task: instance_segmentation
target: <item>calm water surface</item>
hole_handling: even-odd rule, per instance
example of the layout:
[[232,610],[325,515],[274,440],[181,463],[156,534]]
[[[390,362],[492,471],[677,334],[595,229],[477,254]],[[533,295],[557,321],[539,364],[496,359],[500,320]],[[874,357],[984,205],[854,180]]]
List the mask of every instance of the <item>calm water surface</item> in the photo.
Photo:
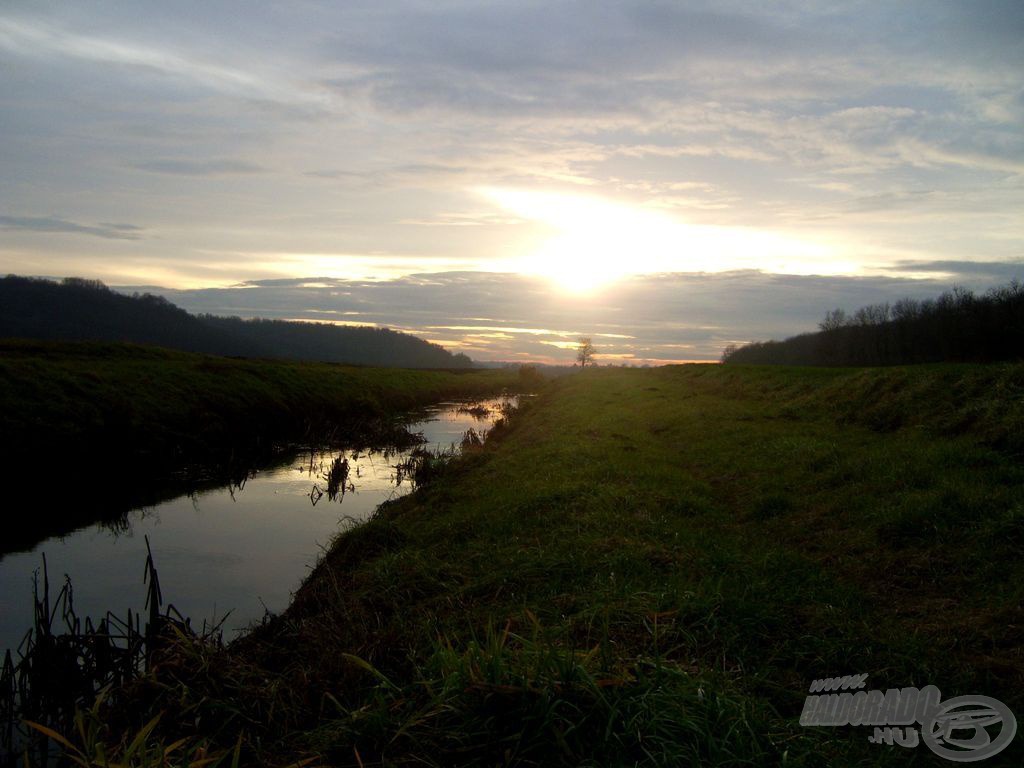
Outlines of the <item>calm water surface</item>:
[[[203,620],[219,620],[231,611],[224,625],[226,640],[268,611],[280,612],[334,535],[355,521],[367,520],[379,503],[412,491],[408,479],[396,483],[396,465],[409,454],[336,450],[302,455],[251,476],[241,488],[227,486],[180,497],[129,513],[125,527],[117,531],[103,525],[85,528],[65,537],[46,540],[30,552],[11,554],[0,559],[0,660],[6,648],[15,649],[32,623],[32,577],[46,555],[52,595],[58,590],[66,573],[72,580],[77,615],[98,617],[110,610],[120,616],[143,608],[145,591],[142,579],[146,553],[145,538],[148,534],[165,599],[199,627]],[[482,401],[490,414],[483,417],[458,410],[462,403],[444,403],[428,410],[424,420],[411,425],[410,431],[423,433],[427,448],[445,448],[459,443],[468,429],[485,430],[492,426],[504,401]],[[349,460],[349,482],[352,487],[333,501],[328,497],[325,473],[338,455]],[[324,492],[314,505],[315,486]]]

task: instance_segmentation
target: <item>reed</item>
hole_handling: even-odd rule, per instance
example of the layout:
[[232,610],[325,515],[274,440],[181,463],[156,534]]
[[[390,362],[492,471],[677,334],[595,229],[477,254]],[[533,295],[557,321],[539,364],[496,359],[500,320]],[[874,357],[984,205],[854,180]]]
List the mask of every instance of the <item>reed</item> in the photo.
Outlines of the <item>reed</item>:
[[211,626],[205,623],[198,633],[171,603],[166,608],[150,543],[146,536],[147,555],[142,576],[146,591],[144,615],[129,609],[123,618],[109,611],[97,621],[76,614],[73,585],[67,575],[54,595],[44,553],[41,571],[36,572],[33,585],[33,624],[13,655],[8,649],[0,673],[0,766],[15,766],[19,753],[25,764],[49,764],[54,746],[68,748],[63,733],[80,733],[83,741],[88,741],[83,719],[89,711],[98,719],[102,707],[123,705],[120,698],[129,685],[149,672],[158,651],[183,636],[205,643],[221,644],[221,622]]

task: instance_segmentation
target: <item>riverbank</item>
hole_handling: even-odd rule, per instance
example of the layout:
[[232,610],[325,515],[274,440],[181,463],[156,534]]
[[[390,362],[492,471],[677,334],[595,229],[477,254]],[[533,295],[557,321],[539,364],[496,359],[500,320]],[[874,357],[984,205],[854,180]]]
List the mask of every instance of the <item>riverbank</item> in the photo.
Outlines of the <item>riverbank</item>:
[[23,503],[33,496],[74,493],[77,503],[67,505],[59,521],[25,512],[21,527],[6,538],[0,554],[28,547],[44,536],[62,533],[96,520],[113,519],[132,506],[148,505],[191,489],[244,477],[245,472],[268,460],[285,443],[328,445],[357,438],[383,445],[404,435],[396,416],[446,398],[484,396],[522,385],[516,370],[433,371],[363,368],[330,364],[223,358],[124,344],[0,342],[0,474]]
[[[323,450],[287,451],[271,464],[251,473],[243,483],[205,487],[143,508],[134,508],[114,523],[88,526],[68,534],[49,538],[27,551],[0,556],[0,661],[8,648],[15,652],[34,623],[36,610],[31,599],[33,575],[45,565],[55,585],[66,575],[74,586],[74,612],[79,616],[101,616],[111,609],[122,619],[129,609],[142,616],[146,599],[139,580],[140,565],[149,553],[159,566],[159,580],[173,586],[168,595],[174,610],[192,619],[194,626],[221,621],[226,640],[233,639],[269,612],[283,612],[291,602],[292,595],[340,529],[369,519],[379,504],[412,491],[421,457],[453,454],[468,432],[484,434],[515,405],[516,399],[500,398],[441,404],[417,411],[420,420],[409,424],[408,431],[424,441],[408,449],[358,449],[342,445]],[[40,498],[35,509],[38,516],[55,515],[69,500]],[[66,630],[59,610],[53,633]],[[0,747],[3,751],[3,722],[0,718]]]
[[[165,713],[155,738],[239,749],[252,760],[273,763],[303,758],[334,765],[559,764],[905,765],[903,748],[868,744],[865,728],[803,728],[797,722],[811,680],[867,672],[869,689],[937,684],[945,698],[972,693],[998,697],[1020,715],[1024,710],[1024,663],[1020,641],[1024,531],[1019,429],[1024,412],[1024,365],[847,370],[691,366],[644,370],[596,370],[558,380],[479,450],[471,451],[431,485],[381,509],[372,521],[339,536],[285,613],[226,649],[191,642],[173,648],[132,694],[134,717],[108,713],[112,733],[134,734],[156,711]],[[999,759],[1020,760],[1019,742]]]

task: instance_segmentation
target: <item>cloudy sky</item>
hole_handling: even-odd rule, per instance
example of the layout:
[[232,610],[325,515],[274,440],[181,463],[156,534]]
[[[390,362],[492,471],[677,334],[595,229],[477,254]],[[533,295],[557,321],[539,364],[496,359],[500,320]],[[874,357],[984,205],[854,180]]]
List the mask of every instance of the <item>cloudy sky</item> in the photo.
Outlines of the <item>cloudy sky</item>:
[[590,334],[609,362],[715,359],[725,344],[810,330],[829,308],[936,293],[956,283],[979,289],[1024,275],[1024,4],[1017,0],[871,2],[456,2],[74,2],[2,0],[0,21],[0,272],[98,278],[118,287],[151,286],[189,309],[405,328],[481,359],[570,359],[575,335]]

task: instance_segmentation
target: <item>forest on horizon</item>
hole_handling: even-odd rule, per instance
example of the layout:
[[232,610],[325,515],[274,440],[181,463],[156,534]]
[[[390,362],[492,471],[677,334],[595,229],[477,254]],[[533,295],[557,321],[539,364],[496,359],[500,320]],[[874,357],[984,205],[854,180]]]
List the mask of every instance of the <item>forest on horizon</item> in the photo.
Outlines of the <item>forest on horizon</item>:
[[62,282],[10,275],[0,279],[0,338],[19,338],[54,341],[99,341],[147,344],[180,350],[234,357],[260,357],[342,363],[368,366],[422,368],[471,368],[474,362],[463,353],[454,354],[440,346],[411,335],[385,328],[342,326],[328,324],[191,314],[162,297],[150,294],[123,295],[97,281],[66,277]]
[[1015,280],[980,295],[961,287],[955,287],[936,298],[921,301],[905,298],[893,303],[867,305],[850,314],[841,309],[829,311],[816,332],[802,334],[780,341],[755,342],[742,346],[731,345],[723,351],[722,363],[831,366],[866,366],[950,362],[990,362],[1020,359],[1024,353],[1024,284]]

